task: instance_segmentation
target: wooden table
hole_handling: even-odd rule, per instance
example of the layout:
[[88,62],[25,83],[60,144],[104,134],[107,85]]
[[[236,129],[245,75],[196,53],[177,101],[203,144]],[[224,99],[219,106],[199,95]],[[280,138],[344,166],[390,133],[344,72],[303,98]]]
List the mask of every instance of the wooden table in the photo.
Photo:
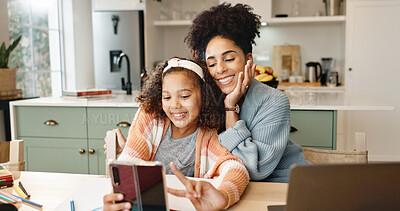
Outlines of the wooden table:
[[[84,183],[92,179],[105,177],[101,175],[69,174],[63,173],[35,172],[23,171],[21,172],[13,172],[15,181],[21,181],[25,186],[29,187],[28,191],[30,192],[32,201],[43,205],[42,209],[37,208],[24,203],[20,209],[21,211],[41,210],[53,210],[61,203],[65,200]],[[285,204],[288,184],[284,183],[251,182],[250,182],[239,202],[230,208],[230,210],[267,210],[267,205]],[[9,193],[17,194],[13,188],[2,189]]]

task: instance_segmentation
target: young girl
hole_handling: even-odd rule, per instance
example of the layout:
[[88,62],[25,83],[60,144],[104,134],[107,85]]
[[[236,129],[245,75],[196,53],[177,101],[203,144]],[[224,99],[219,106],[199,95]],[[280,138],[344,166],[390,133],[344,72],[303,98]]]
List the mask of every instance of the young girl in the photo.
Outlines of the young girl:
[[[204,64],[198,61],[197,63],[184,59],[172,58],[161,67],[157,68],[155,72],[150,74],[150,78],[146,81],[146,85],[137,98],[141,105],[136,115],[128,136],[128,140],[119,159],[133,162],[158,160],[171,166],[165,165],[167,173],[175,173],[185,186],[187,191],[181,191],[169,189],[168,192],[175,195],[189,198],[198,210],[215,210],[227,208],[238,201],[248,182],[249,176],[241,160],[231,155],[225,148],[221,146],[218,140],[217,130],[224,124],[224,108],[215,96],[221,96],[221,93],[206,70]],[[104,210],[114,210],[129,209],[130,203],[112,203],[122,199],[122,194],[109,194],[104,197]],[[208,183],[188,180],[185,176],[208,178],[216,178],[218,184],[216,189]]]

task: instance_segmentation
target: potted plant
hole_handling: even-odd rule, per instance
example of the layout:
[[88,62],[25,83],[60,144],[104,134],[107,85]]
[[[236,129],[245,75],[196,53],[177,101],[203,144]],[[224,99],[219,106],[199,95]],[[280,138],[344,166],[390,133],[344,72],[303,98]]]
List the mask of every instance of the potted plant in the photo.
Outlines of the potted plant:
[[11,52],[15,49],[20,41],[22,36],[19,36],[18,38],[14,40],[8,48],[6,48],[6,46],[4,42],[2,44],[0,48],[0,97],[8,97],[9,93],[15,93],[16,87],[16,71],[18,67],[12,69],[8,67],[8,63]]

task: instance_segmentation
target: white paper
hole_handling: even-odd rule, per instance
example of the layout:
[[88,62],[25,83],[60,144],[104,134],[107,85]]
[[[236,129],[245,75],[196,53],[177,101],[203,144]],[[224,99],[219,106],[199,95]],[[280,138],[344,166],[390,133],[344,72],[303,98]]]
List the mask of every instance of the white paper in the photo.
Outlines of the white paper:
[[[93,178],[86,182],[81,185],[81,187],[57,207],[55,210],[66,211],[70,210],[70,202],[73,198],[75,205],[75,211],[86,211],[95,209],[103,206],[103,197],[104,195],[112,192],[111,182],[110,178]],[[168,204],[169,208],[175,210],[196,210],[192,204],[188,198],[177,197],[167,193]],[[175,175],[166,175],[166,185],[171,188],[183,190],[185,189],[184,185],[180,181]],[[216,185],[212,183],[215,181],[211,179],[193,178],[188,179],[195,180],[201,180],[209,182],[215,186]]]
[[103,206],[103,196],[108,193],[111,193],[112,191],[111,181],[110,178],[93,178],[82,184],[81,187],[57,207],[55,210],[66,211],[70,211],[70,201],[74,199],[75,209],[77,211],[87,211],[95,209]]

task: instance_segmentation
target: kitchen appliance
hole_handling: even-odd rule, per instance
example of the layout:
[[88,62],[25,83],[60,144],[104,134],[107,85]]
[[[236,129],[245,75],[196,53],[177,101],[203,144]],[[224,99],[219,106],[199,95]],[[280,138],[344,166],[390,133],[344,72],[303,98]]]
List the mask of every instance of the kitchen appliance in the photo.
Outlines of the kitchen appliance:
[[342,9],[343,11],[343,7],[344,1],[342,0],[323,0],[323,1],[325,4],[325,8],[326,16],[332,16],[341,15],[343,14]]
[[322,86],[326,86],[326,82],[327,76],[328,76],[333,65],[333,59],[329,57],[325,57],[327,58],[321,58],[322,71],[321,74],[321,84]]
[[305,81],[308,82],[317,82],[319,79],[321,75],[321,64],[318,62],[308,62],[307,64],[306,62],[305,77]]
[[[118,90],[123,89],[127,90],[127,94],[130,94],[130,89],[135,90],[140,90],[141,86],[141,73],[145,72],[144,63],[144,32],[143,11],[96,11],[92,12],[93,26],[94,60],[95,83],[96,88],[100,88]],[[126,61],[126,65],[120,65]]]

